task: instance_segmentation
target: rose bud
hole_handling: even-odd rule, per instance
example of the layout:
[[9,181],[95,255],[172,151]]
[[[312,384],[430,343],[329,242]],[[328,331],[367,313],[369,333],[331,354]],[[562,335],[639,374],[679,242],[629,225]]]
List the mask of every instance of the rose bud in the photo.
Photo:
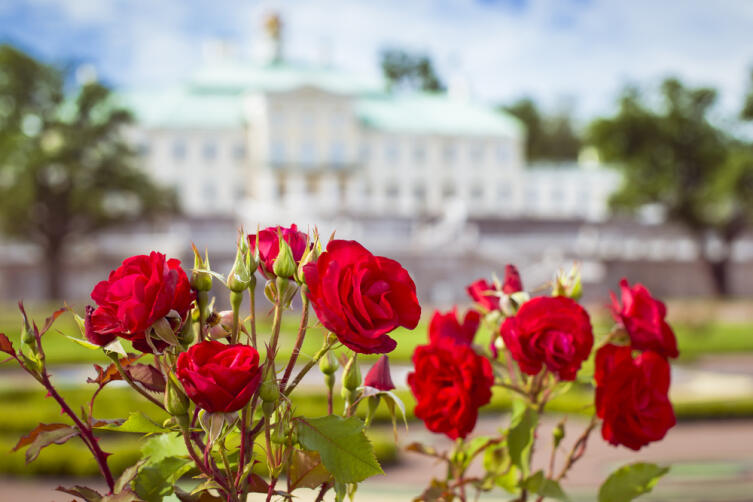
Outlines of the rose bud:
[[406,270],[396,261],[383,257],[375,256],[355,241],[331,240],[316,262],[304,266],[305,282],[309,289],[308,297],[318,318],[327,329],[336,335],[343,344],[358,353],[389,353],[398,343],[387,334],[400,326],[410,329],[415,328],[420,318],[421,308],[417,300],[415,284]]
[[259,354],[253,347],[242,345],[228,345],[215,341],[205,341],[197,344],[179,355],[176,366],[176,374],[190,399],[200,407],[210,413],[227,413],[239,410],[248,403],[253,394],[259,386],[262,374],[259,365]]
[[468,294],[474,301],[486,311],[491,311],[498,310],[500,306],[500,301],[499,294],[491,283],[488,282],[484,279],[479,279],[466,287],[466,289]]
[[673,331],[665,319],[666,313],[666,308],[663,302],[653,298],[647,288],[638,282],[631,287],[627,280],[623,278],[620,282],[622,304],[621,306],[615,294],[611,292],[613,316],[626,330],[630,338],[632,347],[637,350],[652,350],[665,357],[674,358],[678,356],[677,342]]
[[371,368],[364,379],[364,386],[372,387],[382,391],[389,391],[395,389],[395,386],[391,378],[388,356],[382,355]]
[[523,290],[522,282],[518,271],[516,267],[511,264],[507,264],[505,268],[505,276],[504,281],[502,287],[502,293],[509,295],[519,292]]
[[506,346],[522,371],[530,375],[537,375],[543,366],[563,380],[574,380],[577,372],[590,353],[593,343],[593,333],[588,313],[573,300],[563,297],[536,297],[524,303],[514,317],[508,317],[500,327],[500,332]]
[[637,450],[651,442],[661,440],[668,430],[675,425],[676,421],[673,409],[668,397],[670,378],[670,368],[666,359],[652,351],[647,351],[633,358],[631,347],[608,344],[597,350],[595,362],[596,400],[596,415],[603,420],[602,435],[605,440],[614,445],[622,444],[631,449]]
[[[87,331],[89,339],[104,342],[114,336],[119,336],[132,342],[134,348],[143,352],[153,352],[152,347],[146,339],[148,330],[159,322],[160,328],[164,328],[168,314],[174,322],[169,323],[169,330],[176,330],[186,319],[194,298],[187,276],[176,259],[167,260],[164,254],[153,252],[149,255],[140,255],[126,259],[119,268],[111,272],[108,279],[97,284],[91,294],[92,299],[99,305],[90,315]],[[164,342],[156,340],[151,343],[158,348],[166,346]]]
[[[299,231],[294,223],[289,228],[281,227],[270,227],[248,236],[248,241],[251,252],[258,257],[259,268],[263,275],[269,279],[279,275],[284,278],[292,278],[301,259],[307,247],[308,235]],[[293,266],[279,271],[287,273],[284,275],[274,273],[274,264],[280,253],[280,243],[281,239],[288,245]]]

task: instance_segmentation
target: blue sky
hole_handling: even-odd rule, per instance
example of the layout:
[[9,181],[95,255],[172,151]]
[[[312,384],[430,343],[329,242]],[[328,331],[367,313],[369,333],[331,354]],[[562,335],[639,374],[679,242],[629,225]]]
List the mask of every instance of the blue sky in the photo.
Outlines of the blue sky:
[[586,0],[276,0],[6,0],[0,3],[0,40],[17,43],[43,57],[61,61],[86,61],[95,64],[101,77],[114,85],[133,86],[171,84],[188,76],[202,61],[202,49],[208,40],[221,39],[233,42],[239,54],[252,55],[260,44],[262,17],[269,11],[280,11],[286,25],[286,54],[293,59],[319,60],[325,51],[337,65],[362,74],[376,74],[379,49],[394,46],[430,53],[446,81],[468,82],[476,97],[499,103],[530,94],[550,109],[571,102],[583,116],[610,111],[622,86],[628,82],[654,84],[667,75],[678,75],[690,83],[716,86],[722,92],[724,108],[731,111],[738,105],[753,67],[753,2],[745,0],[616,0],[608,1]]

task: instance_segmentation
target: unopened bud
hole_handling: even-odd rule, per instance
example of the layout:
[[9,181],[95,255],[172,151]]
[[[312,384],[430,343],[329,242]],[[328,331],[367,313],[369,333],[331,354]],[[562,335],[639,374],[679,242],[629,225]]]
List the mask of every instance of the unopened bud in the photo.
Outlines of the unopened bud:
[[194,258],[194,267],[192,271],[190,283],[192,288],[197,291],[203,291],[205,292],[211,290],[212,284],[212,277],[209,273],[210,269],[208,254],[205,254],[205,258],[202,259],[197,248],[193,244]]
[[352,357],[348,361],[344,369],[343,380],[343,388],[352,391],[356,390],[361,384],[362,379],[359,365],[357,361],[357,353],[354,353]]
[[577,264],[574,264],[567,272],[559,270],[555,278],[552,293],[553,296],[564,296],[577,301],[582,295],[582,283],[580,270]]
[[248,247],[245,239],[240,239],[238,245],[234,263],[228,275],[227,282],[227,287],[233,292],[240,293],[247,289],[249,284],[250,278],[252,271],[248,269],[247,256],[249,254]]
[[380,395],[372,395],[374,396],[369,396],[368,401],[368,406],[367,415],[365,421],[365,425],[368,427],[371,423],[378,407],[380,400]]
[[319,363],[319,367],[322,373],[326,375],[331,375],[335,373],[339,366],[339,365],[332,351],[328,351],[326,355],[320,359]]
[[293,277],[296,271],[296,264],[292,250],[287,242],[280,235],[279,240],[279,250],[273,264],[273,272],[278,277],[288,278]]
[[275,375],[270,366],[268,366],[265,378],[260,387],[259,392],[259,396],[264,403],[269,402],[274,403],[279,398],[279,387]]
[[553,433],[553,438],[554,448],[557,448],[565,436],[565,425],[564,420],[559,422],[553,430],[552,435]]
[[164,398],[165,410],[171,415],[177,418],[181,426],[187,425],[188,421],[188,412],[190,404],[188,398],[181,388],[179,383],[176,381],[174,376],[170,374],[167,379]]

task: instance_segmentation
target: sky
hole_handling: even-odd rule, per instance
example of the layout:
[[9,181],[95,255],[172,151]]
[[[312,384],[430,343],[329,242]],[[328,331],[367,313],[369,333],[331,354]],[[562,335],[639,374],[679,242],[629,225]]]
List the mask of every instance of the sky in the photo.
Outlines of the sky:
[[551,110],[568,105],[582,118],[611,112],[625,84],[656,85],[666,76],[675,75],[692,85],[710,85],[720,90],[722,110],[736,113],[753,71],[753,2],[746,0],[412,0],[112,0],[3,0],[0,4],[0,41],[14,43],[49,61],[93,63],[101,79],[115,86],[136,87],[176,84],[188,78],[204,60],[204,49],[210,40],[223,40],[232,44],[240,55],[257,53],[262,36],[262,21],[267,12],[280,12],[285,26],[285,57],[315,62],[325,57],[338,66],[363,75],[378,75],[378,52],[390,46],[429,54],[446,82],[469,85],[475,98],[499,104],[529,95]]

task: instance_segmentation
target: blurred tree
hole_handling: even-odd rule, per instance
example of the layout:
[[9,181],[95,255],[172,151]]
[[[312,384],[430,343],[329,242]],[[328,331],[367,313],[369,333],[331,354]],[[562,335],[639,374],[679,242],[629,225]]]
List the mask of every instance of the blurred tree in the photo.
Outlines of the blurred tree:
[[749,84],[748,93],[745,99],[744,105],[741,113],[741,117],[745,120],[753,120],[753,71],[751,71],[750,79]]
[[62,261],[65,247],[71,238],[128,221],[139,221],[148,216],[176,209],[174,192],[154,185],[145,173],[135,166],[135,154],[122,137],[122,129],[132,121],[131,114],[115,104],[108,88],[94,81],[76,86],[69,70],[57,68],[40,62],[12,46],[0,44],[0,228],[9,234],[37,243],[43,249],[46,266],[47,293],[50,299],[58,299],[61,293]]
[[381,53],[381,65],[383,73],[390,86],[394,88],[401,87],[414,90],[420,90],[434,92],[445,91],[445,86],[439,78],[429,57],[421,54],[414,54],[398,49],[387,49]]
[[669,219],[685,226],[697,241],[717,294],[728,294],[728,267],[732,243],[753,220],[753,151],[750,145],[732,137],[709,121],[708,115],[716,99],[716,91],[706,88],[687,88],[675,79],[668,79],[661,85],[661,99],[657,106],[649,105],[635,88],[627,89],[621,99],[616,116],[596,120],[590,127],[589,136],[605,161],[614,163],[624,173],[623,184],[610,201],[616,210],[634,211],[649,204],[659,204]]
[[534,101],[529,98],[523,98],[510,105],[501,107],[503,110],[515,116],[525,125],[527,130],[526,143],[526,155],[529,160],[536,161],[569,161],[576,160],[582,145],[581,139],[575,131],[570,114],[564,111],[550,116],[543,116]]

